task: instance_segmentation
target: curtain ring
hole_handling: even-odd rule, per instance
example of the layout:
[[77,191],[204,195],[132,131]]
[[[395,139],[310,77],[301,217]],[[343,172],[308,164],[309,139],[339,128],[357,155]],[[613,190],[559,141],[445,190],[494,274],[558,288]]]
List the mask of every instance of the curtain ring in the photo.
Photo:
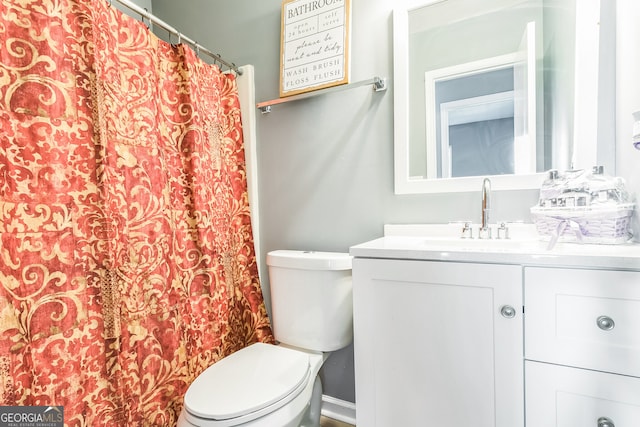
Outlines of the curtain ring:
[[[143,14],[141,14],[141,21],[147,28],[148,29],[150,28],[151,20],[149,17],[149,25],[146,24],[144,19],[145,17],[145,15]],[[147,15],[148,13],[148,9],[146,8],[144,8],[144,11]]]
[[178,44],[181,44],[181,37],[182,37],[180,32],[177,32],[178,42]]
[[196,40],[195,45],[196,54],[199,58],[200,54],[200,46]]

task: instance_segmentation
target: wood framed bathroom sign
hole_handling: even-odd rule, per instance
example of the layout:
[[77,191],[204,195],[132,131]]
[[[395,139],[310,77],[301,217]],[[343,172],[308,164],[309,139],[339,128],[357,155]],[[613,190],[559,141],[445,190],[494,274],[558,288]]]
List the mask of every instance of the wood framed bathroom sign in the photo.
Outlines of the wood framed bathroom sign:
[[280,85],[280,97],[284,97],[338,85],[349,83],[350,4],[352,0],[283,0],[281,26]]

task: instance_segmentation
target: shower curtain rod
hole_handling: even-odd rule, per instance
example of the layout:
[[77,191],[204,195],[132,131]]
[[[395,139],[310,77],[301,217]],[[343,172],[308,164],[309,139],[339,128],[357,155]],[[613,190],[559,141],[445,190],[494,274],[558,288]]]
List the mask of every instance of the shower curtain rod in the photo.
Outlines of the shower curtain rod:
[[[145,18],[172,34],[178,36],[178,43],[184,41],[193,46],[198,54],[202,52],[213,58],[215,62],[219,63],[234,71],[237,75],[241,75],[242,72],[236,65],[225,60],[219,55],[212,52],[199,44],[195,41],[182,34],[176,29],[146,10],[128,0],[114,0],[138,14],[143,18]],[[113,0],[109,0],[109,4],[112,4]]]

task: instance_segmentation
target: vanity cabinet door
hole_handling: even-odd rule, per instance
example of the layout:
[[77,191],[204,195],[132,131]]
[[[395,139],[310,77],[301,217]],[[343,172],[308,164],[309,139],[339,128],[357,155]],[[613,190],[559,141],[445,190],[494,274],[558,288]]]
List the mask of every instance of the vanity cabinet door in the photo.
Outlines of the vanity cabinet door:
[[355,258],[353,264],[354,334],[356,389],[356,414],[358,427],[424,426],[455,427],[518,427],[524,424],[522,306],[522,271],[520,266]]
[[640,379],[626,376],[536,362],[525,361],[526,381],[526,427],[636,427],[640,425]]

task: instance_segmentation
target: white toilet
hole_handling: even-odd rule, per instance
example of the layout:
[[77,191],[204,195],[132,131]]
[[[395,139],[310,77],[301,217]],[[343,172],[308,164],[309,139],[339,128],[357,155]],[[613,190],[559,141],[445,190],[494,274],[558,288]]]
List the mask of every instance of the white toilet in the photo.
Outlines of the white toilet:
[[267,262],[270,281],[272,312],[271,318],[274,335],[279,345],[259,343],[253,344],[221,360],[205,370],[190,386],[184,398],[184,405],[177,427],[226,427],[231,426],[254,427],[315,427],[319,425],[322,389],[317,373],[330,352],[345,347],[352,341],[352,309],[351,258],[347,253],[313,252],[280,250],[268,253]]

